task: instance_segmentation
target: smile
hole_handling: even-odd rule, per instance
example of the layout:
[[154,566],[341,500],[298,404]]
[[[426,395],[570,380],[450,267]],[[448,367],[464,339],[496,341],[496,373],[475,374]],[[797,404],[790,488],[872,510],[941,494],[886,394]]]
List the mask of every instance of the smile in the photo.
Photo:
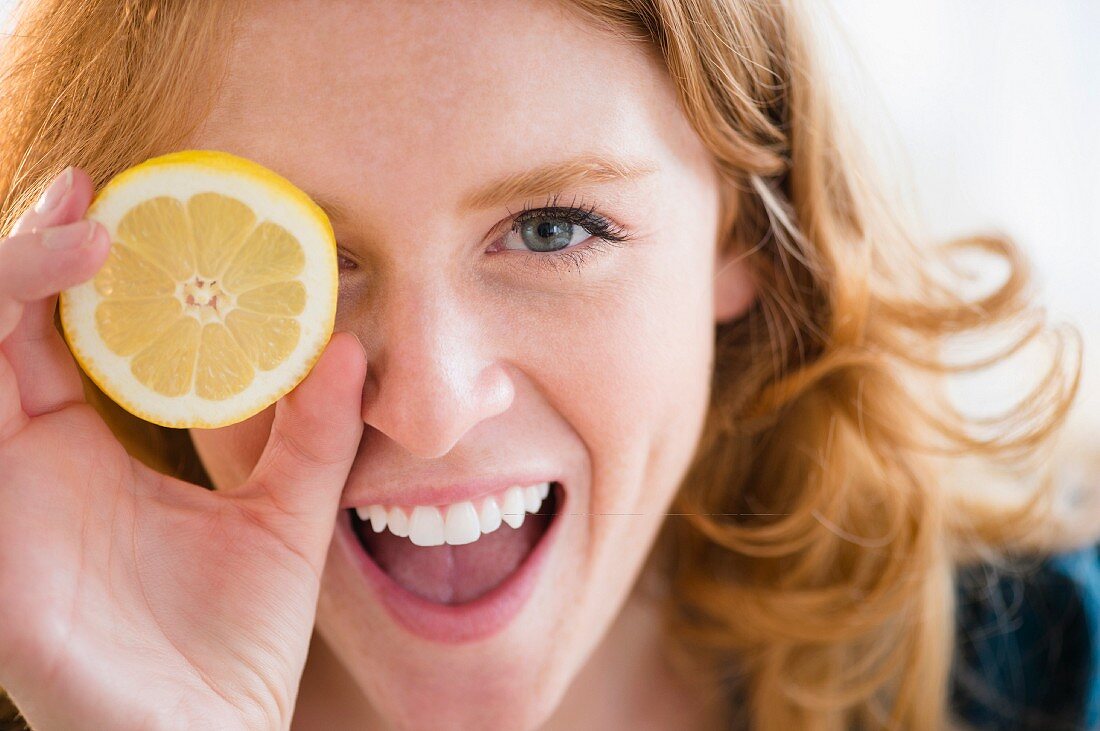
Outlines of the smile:
[[442,642],[462,642],[485,637],[501,630],[520,609],[533,589],[554,536],[559,533],[560,511],[566,500],[564,487],[557,480],[523,486],[516,485],[474,500],[434,506],[372,505],[346,509],[359,564],[394,618],[413,633]]

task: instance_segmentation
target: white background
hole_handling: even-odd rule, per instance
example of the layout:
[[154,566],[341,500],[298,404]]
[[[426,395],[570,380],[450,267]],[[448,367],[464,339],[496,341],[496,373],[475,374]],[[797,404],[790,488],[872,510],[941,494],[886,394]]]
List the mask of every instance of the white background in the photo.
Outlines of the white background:
[[1042,2],[1025,0],[925,0],[904,3],[880,0],[832,0],[834,15],[853,46],[878,98],[870,101],[884,105],[906,149],[923,211],[932,232],[946,236],[995,225],[1013,235],[1029,252],[1039,269],[1050,308],[1096,330],[1100,325],[1100,35],[1100,3],[1089,0]]
[[[1067,439],[1065,467],[1086,481],[1100,481],[1100,330],[1100,4],[1092,0],[915,0],[828,0],[821,15],[823,46],[838,58],[855,59],[835,71],[850,74],[843,86],[854,109],[862,110],[873,127],[867,133],[894,140],[903,153],[888,170],[913,182],[916,205],[928,233],[939,238],[994,229],[1010,234],[1027,252],[1037,271],[1042,297],[1053,318],[1078,326],[1084,341],[1084,378]],[[1024,359],[1013,367],[958,381],[955,398],[972,412],[992,412],[1021,395],[1031,361]]]
[[[1099,425],[1100,397],[1096,373],[1100,360],[1092,351],[1100,344],[1100,3],[1092,0],[915,0],[809,0],[809,4],[834,11],[820,36],[827,48],[855,61],[857,75],[841,83],[851,105],[865,105],[870,134],[894,138],[904,155],[894,163],[890,174],[914,182],[917,206],[930,233],[940,238],[996,228],[1013,236],[1030,254],[1039,272],[1042,294],[1054,316],[1075,323],[1085,336],[1086,380],[1078,417]],[[0,0],[0,27],[6,27],[15,0]]]

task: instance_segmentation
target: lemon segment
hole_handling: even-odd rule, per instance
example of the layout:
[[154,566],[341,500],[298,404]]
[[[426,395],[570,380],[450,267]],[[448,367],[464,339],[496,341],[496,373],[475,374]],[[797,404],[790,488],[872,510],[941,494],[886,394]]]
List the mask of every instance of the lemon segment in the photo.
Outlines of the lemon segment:
[[130,298],[144,298],[170,295],[174,294],[176,286],[171,276],[155,265],[122,244],[111,246],[107,260],[93,279],[94,287],[101,297],[117,299]]
[[237,307],[265,314],[294,316],[300,314],[304,309],[307,296],[304,288],[300,282],[294,281],[286,281],[262,286],[243,292],[237,299]]
[[170,297],[134,299],[105,299],[96,307],[96,326],[107,347],[120,356],[134,355],[149,345],[148,334],[163,332],[175,325],[182,315],[183,309],[178,299]]
[[287,348],[300,339],[300,328],[298,322],[294,319],[282,317],[272,317],[239,309],[229,313],[226,321],[227,327],[252,361],[256,363],[263,370],[271,370],[279,365]]
[[92,279],[60,294],[60,309],[64,336],[78,363],[104,393],[138,417],[170,427],[216,427],[241,421],[272,404],[301,381],[319,357],[333,330],[338,290],[335,238],[326,215],[305,193],[274,172],[250,160],[221,151],[189,150],[152,158],[117,175],[96,195],[85,216],[105,226],[113,241],[106,262]]
[[132,360],[130,369],[133,375],[140,383],[159,395],[167,397],[178,397],[187,394],[191,388],[198,345],[200,326],[194,318],[182,317],[174,322],[171,327],[160,333],[150,331],[144,334],[152,339]]
[[214,193],[201,193],[191,197],[188,203],[188,213],[192,226],[192,233],[197,274],[202,278],[216,279],[223,274],[230,257],[239,250],[242,239],[255,228],[256,216],[250,208],[236,199]]
[[126,213],[117,229],[118,243],[144,259],[148,263],[163,269],[169,277],[177,281],[186,277],[194,271],[194,265],[190,229],[182,202],[171,196],[162,196],[139,204]]
[[[211,323],[203,327],[198,357],[195,382],[195,391],[200,397],[213,400],[222,400],[239,393],[254,379],[255,369],[250,359],[221,323]],[[281,360],[292,351],[292,347],[280,351]]]

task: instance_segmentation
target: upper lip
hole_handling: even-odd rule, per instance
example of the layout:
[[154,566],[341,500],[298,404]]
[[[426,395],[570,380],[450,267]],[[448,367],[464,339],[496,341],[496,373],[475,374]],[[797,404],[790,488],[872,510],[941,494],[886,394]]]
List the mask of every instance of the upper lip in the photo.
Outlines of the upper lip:
[[514,485],[527,486],[547,482],[561,481],[559,477],[544,470],[514,471],[503,476],[481,474],[477,476],[443,479],[437,476],[432,479],[391,481],[372,484],[351,474],[341,508],[363,507],[369,505],[436,506],[472,500],[504,490]]

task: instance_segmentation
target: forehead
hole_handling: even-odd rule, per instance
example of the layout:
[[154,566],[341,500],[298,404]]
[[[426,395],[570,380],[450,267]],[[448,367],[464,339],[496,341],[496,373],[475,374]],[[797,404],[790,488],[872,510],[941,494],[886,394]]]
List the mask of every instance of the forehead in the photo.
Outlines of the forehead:
[[[452,196],[455,209],[464,192],[484,179],[559,160],[565,153],[608,152],[652,160],[664,167],[663,155],[690,157],[699,148],[676,105],[675,92],[659,60],[646,47],[614,37],[589,25],[566,4],[549,0],[423,1],[264,0],[251,3],[244,14],[231,51],[228,72],[201,140],[202,144],[240,150],[290,171],[314,168],[307,186],[334,191],[350,178],[365,192],[382,179],[391,197]],[[307,161],[328,160],[323,170]]]

